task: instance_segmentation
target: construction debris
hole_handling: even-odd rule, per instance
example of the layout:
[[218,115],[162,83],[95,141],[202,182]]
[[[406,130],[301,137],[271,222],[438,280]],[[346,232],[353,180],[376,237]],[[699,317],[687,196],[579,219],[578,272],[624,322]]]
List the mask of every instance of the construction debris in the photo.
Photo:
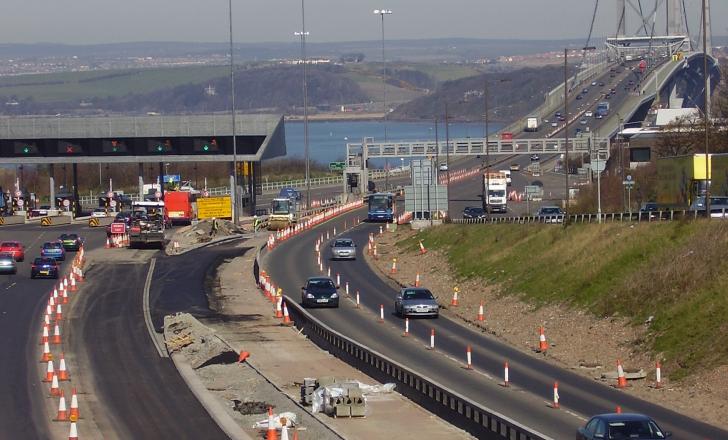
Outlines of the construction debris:
[[196,369],[213,364],[225,364],[236,363],[239,355],[233,350],[210,329],[202,324],[189,313],[179,313],[165,316],[165,341],[170,354],[183,351],[192,367]]
[[383,393],[391,393],[396,385],[392,383],[381,385],[369,385],[358,381],[346,380],[338,380],[332,377],[327,376],[317,379],[305,378],[300,390],[303,404],[310,404],[314,413],[320,412],[337,417],[364,417],[366,413],[366,396]]

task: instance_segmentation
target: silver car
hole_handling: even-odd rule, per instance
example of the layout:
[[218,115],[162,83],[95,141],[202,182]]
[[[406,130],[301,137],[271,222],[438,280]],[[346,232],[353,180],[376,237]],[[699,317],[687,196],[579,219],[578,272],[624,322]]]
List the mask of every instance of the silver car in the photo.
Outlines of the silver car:
[[17,274],[17,265],[15,259],[12,254],[8,253],[0,253],[0,273],[11,274]]
[[437,318],[439,315],[439,305],[431,292],[425,288],[405,288],[400,291],[394,303],[396,314],[403,317],[414,316],[424,316]]
[[338,238],[331,244],[332,252],[332,259],[356,259],[356,245],[352,239],[346,238]]

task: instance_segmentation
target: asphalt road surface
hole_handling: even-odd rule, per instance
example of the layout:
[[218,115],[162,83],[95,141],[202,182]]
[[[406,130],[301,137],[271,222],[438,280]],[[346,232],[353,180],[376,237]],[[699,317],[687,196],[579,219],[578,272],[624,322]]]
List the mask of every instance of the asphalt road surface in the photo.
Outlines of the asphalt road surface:
[[[0,226],[0,240],[18,240],[26,246],[26,261],[18,263],[18,273],[14,275],[0,275],[0,345],[3,351],[0,361],[0,377],[4,385],[0,394],[0,439],[39,439],[51,437],[47,427],[51,420],[45,412],[46,387],[41,383],[38,368],[40,358],[38,347],[42,315],[49,294],[57,280],[30,279],[30,265],[34,258],[40,256],[40,246],[46,241],[55,240],[62,232],[78,232],[87,239],[87,247],[92,248],[101,245],[101,239],[88,228],[80,225],[55,226],[42,228],[38,225]],[[69,258],[62,264],[65,271],[75,254],[69,252]]]
[[[436,320],[410,320],[411,338],[402,338],[403,320],[393,315],[393,302],[397,289],[380,279],[361,258],[355,261],[325,263],[332,266],[332,274],[341,273],[342,283],[349,281],[351,294],[359,290],[364,311],[356,309],[351,301],[342,299],[340,309],[311,309],[312,313],[336,330],[420,372],[470,398],[556,439],[572,438],[577,427],[583,425],[585,419],[596,413],[611,412],[618,404],[626,411],[642,412],[653,416],[663,428],[673,431],[675,439],[707,438],[712,439],[728,438],[728,433],[580,376],[513,348],[492,337],[463,326],[443,316]],[[266,269],[292,298],[300,298],[300,287],[308,276],[318,275],[313,252],[316,233],[308,233],[294,238],[278,246],[266,260]],[[363,224],[346,234],[356,241],[360,250],[366,249],[367,234],[378,229],[378,225]],[[506,390],[497,385],[502,375],[502,366],[505,359],[510,362],[511,379],[516,388]],[[559,380],[562,410],[557,411],[547,407],[555,380]],[[475,372],[462,369],[466,344],[472,344]],[[342,229],[344,220],[364,215],[363,209],[328,223],[323,227]],[[436,330],[436,352],[425,350],[431,328]],[[380,304],[385,306],[385,324],[377,324]]]

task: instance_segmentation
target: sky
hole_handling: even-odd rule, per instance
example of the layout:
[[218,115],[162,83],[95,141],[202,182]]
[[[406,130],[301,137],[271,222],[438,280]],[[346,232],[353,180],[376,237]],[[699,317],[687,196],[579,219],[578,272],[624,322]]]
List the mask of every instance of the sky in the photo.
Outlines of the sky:
[[[454,37],[512,39],[561,39],[586,37],[596,0],[372,0],[305,0],[306,24],[310,42],[326,42],[376,40],[381,38],[380,18],[372,13],[374,9],[390,9],[394,13],[385,17],[385,38],[390,39],[412,39]],[[29,43],[48,42],[74,44],[87,44],[148,41],[224,42],[228,39],[228,0],[2,0],[2,13],[0,17],[0,43]],[[301,0],[233,0],[234,41],[244,43],[296,41],[293,32],[301,30]],[[616,28],[616,0],[600,0],[594,35],[612,35]],[[728,35],[728,0],[712,0],[713,35]],[[687,0],[688,12],[692,17],[691,29],[696,29],[699,21],[700,0]],[[628,5],[627,29],[633,32],[639,24]],[[657,0],[642,0],[643,9],[651,9]],[[664,30],[664,19],[658,15],[658,24]]]

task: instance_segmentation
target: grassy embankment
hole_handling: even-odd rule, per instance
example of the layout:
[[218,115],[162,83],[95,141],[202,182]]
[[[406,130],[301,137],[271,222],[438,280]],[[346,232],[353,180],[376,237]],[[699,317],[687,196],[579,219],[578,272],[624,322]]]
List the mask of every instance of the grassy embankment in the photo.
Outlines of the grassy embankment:
[[628,225],[618,224],[570,226],[566,232],[560,227],[548,225],[473,225],[467,226],[447,225],[424,231],[399,245],[416,251],[418,239],[424,239],[429,248],[446,251],[452,267],[461,278],[481,278],[487,283],[498,284],[504,294],[518,295],[525,300],[537,304],[556,303],[587,310],[598,316],[627,316],[634,325],[642,325],[650,316],[654,316],[645,345],[671,365],[672,379],[684,378],[694,371],[728,363],[728,222],[701,222]]

